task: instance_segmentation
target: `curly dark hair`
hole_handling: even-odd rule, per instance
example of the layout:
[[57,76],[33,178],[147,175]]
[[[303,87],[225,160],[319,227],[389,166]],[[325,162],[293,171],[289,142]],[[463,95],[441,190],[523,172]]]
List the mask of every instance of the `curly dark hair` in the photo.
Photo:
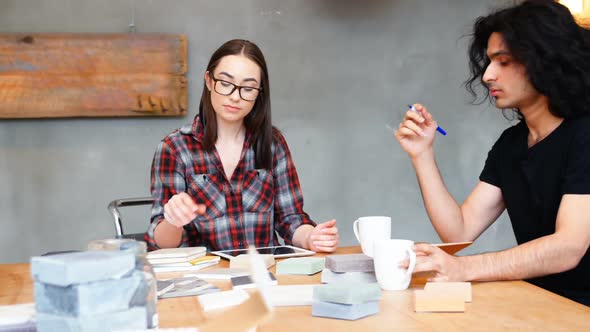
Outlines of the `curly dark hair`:
[[497,32],[501,34],[515,61],[524,65],[530,82],[537,91],[548,98],[550,112],[558,117],[569,118],[590,114],[590,31],[577,24],[568,9],[554,0],[529,0],[515,6],[497,11],[487,16],[477,18],[475,23],[469,50],[470,77],[465,82],[465,87],[473,98],[473,102],[477,103],[477,91],[481,86],[485,93],[482,101],[491,100],[488,86],[483,82],[483,75],[490,62],[486,55],[487,43],[492,33]]

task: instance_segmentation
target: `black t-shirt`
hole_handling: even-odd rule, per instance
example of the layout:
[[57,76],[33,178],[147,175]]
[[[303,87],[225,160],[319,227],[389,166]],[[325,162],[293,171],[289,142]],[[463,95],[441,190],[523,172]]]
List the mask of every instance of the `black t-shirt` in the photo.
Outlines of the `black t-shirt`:
[[[479,180],[501,188],[505,205],[510,218],[517,242],[520,244],[555,233],[556,219],[562,196],[566,194],[590,194],[590,116],[571,120],[564,120],[553,132],[530,148],[527,143],[528,129],[524,121],[504,131],[489,153]],[[527,280],[543,288],[590,306],[590,251],[587,251],[577,267],[565,272]]]

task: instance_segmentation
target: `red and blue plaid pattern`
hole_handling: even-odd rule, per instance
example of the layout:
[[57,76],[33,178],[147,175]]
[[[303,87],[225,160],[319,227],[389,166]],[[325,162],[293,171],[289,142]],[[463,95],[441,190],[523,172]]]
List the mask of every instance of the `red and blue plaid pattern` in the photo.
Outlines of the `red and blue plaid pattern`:
[[296,169],[285,140],[278,130],[273,131],[274,141],[272,145],[273,159],[273,170],[256,169],[253,149],[248,134],[246,137],[241,158],[230,180],[226,179],[220,159],[216,151],[206,152],[203,146],[203,126],[197,115],[192,125],[187,125],[165,137],[157,147],[152,164],[151,177],[151,192],[155,200],[152,210],[151,224],[145,237],[149,250],[159,249],[154,240],[154,230],[163,219],[163,207],[173,195],[186,191],[196,203],[207,205],[206,213],[184,226],[181,246],[204,246],[211,250],[221,250],[245,248],[250,244],[259,247],[279,244],[275,231],[290,245],[296,229],[303,224],[316,225],[303,210],[303,199]]

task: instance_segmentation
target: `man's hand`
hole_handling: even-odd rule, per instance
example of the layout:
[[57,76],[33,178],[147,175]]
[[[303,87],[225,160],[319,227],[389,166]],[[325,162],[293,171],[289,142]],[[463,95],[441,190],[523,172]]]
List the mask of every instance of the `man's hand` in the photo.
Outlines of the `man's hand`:
[[190,196],[186,192],[182,192],[171,197],[171,198],[164,206],[164,218],[170,224],[179,228],[189,223],[199,215],[205,214],[206,206],[202,204],[196,204]]
[[[413,248],[416,254],[416,264],[413,272],[435,272],[434,277],[428,279],[428,281],[438,282],[453,281],[466,281],[464,265],[460,258],[448,254],[438,247],[425,243],[416,243]],[[400,267],[407,268],[409,264],[408,259],[400,264]]]
[[415,104],[413,105],[417,112],[410,110],[407,111],[405,116],[395,133],[395,137],[399,142],[404,151],[413,159],[418,157],[426,152],[431,151],[435,136],[437,125],[432,116],[422,104]]
[[316,252],[334,252],[338,245],[339,241],[339,237],[338,230],[336,226],[336,220],[332,218],[332,220],[319,224],[310,231],[308,235],[307,242],[306,240],[309,249]]

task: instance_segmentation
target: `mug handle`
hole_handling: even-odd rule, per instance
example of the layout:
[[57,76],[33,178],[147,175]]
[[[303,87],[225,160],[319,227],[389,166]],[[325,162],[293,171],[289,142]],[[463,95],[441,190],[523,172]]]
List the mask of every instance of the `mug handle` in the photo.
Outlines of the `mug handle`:
[[358,219],[354,221],[353,226],[353,230],[358,242],[361,243],[360,237],[359,235],[358,224],[359,220]]
[[410,248],[406,248],[407,252],[408,252],[410,261],[406,274],[406,276],[410,276],[411,278],[411,275],[414,269],[416,262],[416,253]]

